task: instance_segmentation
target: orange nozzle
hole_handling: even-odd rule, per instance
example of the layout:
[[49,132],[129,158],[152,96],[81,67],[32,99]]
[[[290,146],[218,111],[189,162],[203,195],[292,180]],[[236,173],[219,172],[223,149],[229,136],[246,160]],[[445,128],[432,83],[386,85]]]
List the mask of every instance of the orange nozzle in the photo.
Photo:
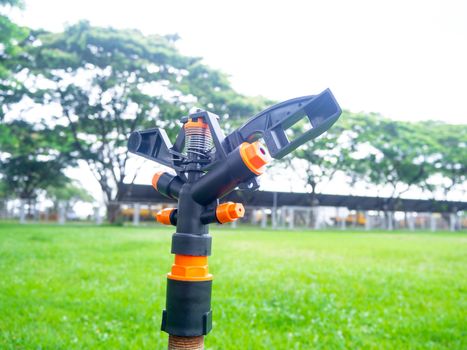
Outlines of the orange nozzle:
[[157,185],[158,182],[160,177],[165,173],[163,171],[159,171],[157,172],[153,175],[152,181],[152,185],[154,189],[158,190]]
[[243,217],[245,211],[243,206],[241,203],[227,202],[221,204],[217,206],[216,211],[216,217],[218,221],[222,224],[235,221],[239,218]]
[[156,220],[160,223],[166,225],[171,225],[172,223],[170,219],[170,217],[172,213],[175,209],[173,208],[166,208],[164,209],[163,209],[156,214]]
[[257,141],[252,144],[245,142],[240,145],[240,154],[242,159],[245,164],[251,171],[257,175],[261,175],[264,171],[265,165],[271,161],[271,158],[268,151],[265,146],[260,143]]
[[209,274],[207,256],[197,256],[179,255],[175,255],[175,260],[170,273],[168,275],[169,279],[185,281],[203,281],[212,280],[213,276]]
[[208,128],[208,124],[204,122],[205,121],[201,118],[197,118],[197,120],[196,121],[192,121],[194,120],[190,118],[184,125],[184,129],[197,127],[200,128]]

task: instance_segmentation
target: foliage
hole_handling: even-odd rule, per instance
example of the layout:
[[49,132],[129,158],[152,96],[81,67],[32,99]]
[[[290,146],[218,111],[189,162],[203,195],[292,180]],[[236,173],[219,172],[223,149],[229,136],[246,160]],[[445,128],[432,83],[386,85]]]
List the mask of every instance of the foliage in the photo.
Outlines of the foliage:
[[[419,232],[415,233],[309,232],[239,230],[222,230],[215,238],[216,251],[210,261],[210,270],[215,276],[212,305],[214,328],[206,338],[206,348],[214,349],[465,349],[467,344],[465,329],[467,322],[467,282],[465,267],[467,263],[466,234]],[[2,275],[0,286],[0,349],[163,349],[167,344],[167,337],[159,329],[163,309],[165,305],[166,273],[173,262],[170,252],[171,229],[158,227],[136,228],[0,224],[0,268]]]
[[15,120],[10,123],[5,123],[0,125],[0,153],[2,164],[0,171],[6,194],[10,196],[14,195],[20,198],[27,199],[32,199],[36,197],[40,191],[52,186],[63,186],[69,181],[63,172],[68,165],[72,163],[67,154],[67,149],[62,145],[67,144],[57,131],[49,129],[39,125],[34,125],[21,120]]
[[24,2],[21,0],[0,0],[0,6],[4,6],[8,5],[14,7],[20,7],[20,8],[24,6]]
[[86,190],[78,184],[74,183],[69,183],[64,186],[51,186],[47,188],[47,196],[55,202],[60,201],[66,201],[70,204],[78,201],[87,202],[93,202],[93,197]]
[[[312,141],[302,146],[287,157],[285,161],[298,173],[302,173],[306,183],[310,188],[312,196],[315,194],[317,186],[325,181],[331,181],[336,172],[342,169],[341,165],[342,157],[347,145],[342,136],[345,131],[345,123],[338,122],[324,134]],[[287,131],[289,138],[294,139],[296,136],[301,134],[308,123],[303,123],[299,122]],[[342,118],[345,119],[344,115]]]
[[0,121],[2,120],[6,110],[6,105],[11,103],[18,102],[21,97],[22,86],[17,80],[13,78],[12,73],[16,73],[21,69],[18,63],[21,59],[20,56],[23,52],[20,47],[20,43],[25,40],[28,35],[28,30],[15,24],[6,16],[2,14],[2,9],[7,5],[21,7],[23,1],[13,0],[0,0]]
[[8,189],[6,183],[3,179],[0,179],[0,198],[4,198],[8,197]]
[[431,138],[433,138],[437,145],[437,150],[433,160],[436,171],[442,178],[440,181],[432,177],[428,178],[425,185],[427,189],[433,191],[440,187],[445,195],[452,191],[462,187],[465,183],[467,179],[467,125],[452,125],[432,121],[422,123],[428,131]]
[[[53,135],[55,142],[46,147],[47,152],[32,150],[32,156],[14,158],[10,156],[10,178],[19,179],[19,171],[31,171],[43,163],[30,163],[58,151],[60,162],[53,169],[60,169],[79,160],[84,160],[101,186],[110,210],[121,182],[131,182],[137,172],[134,159],[130,160],[126,147],[128,135],[136,128],[164,127],[172,139],[179,132],[179,118],[197,105],[221,115],[223,126],[230,130],[272,102],[260,97],[245,97],[232,90],[226,75],[203,64],[200,58],[183,56],[175,47],[177,35],[159,36],[146,36],[135,30],[122,30],[94,27],[85,21],[68,27],[62,33],[52,33],[41,30],[29,31],[12,24],[7,17],[1,17],[5,26],[0,35],[1,42],[5,49],[1,52],[0,75],[0,116],[6,123],[0,127],[0,151],[14,155],[13,151],[2,150],[11,132],[5,129],[24,119],[14,108],[20,106],[25,109],[46,106],[50,107],[47,113],[37,112],[33,123],[48,130],[41,133]],[[340,119],[327,133],[300,148],[286,159],[287,165],[302,175],[313,197],[318,185],[332,180],[337,173],[344,173],[351,187],[360,182],[377,189],[392,187],[392,197],[398,197],[409,189],[417,188],[434,193],[441,187],[445,195],[457,191],[466,183],[466,126],[452,126],[437,122],[396,122],[375,114],[356,114],[345,111]],[[292,132],[299,132],[303,125],[296,124]],[[38,170],[38,177],[44,177],[47,172]],[[17,147],[18,154],[28,154]],[[6,1],[14,5],[17,1]]]
[[388,185],[393,188],[391,197],[397,197],[408,190],[413,186],[422,184],[434,171],[433,157],[437,149],[436,141],[428,132],[422,123],[395,122],[377,115],[369,116],[362,115],[353,119],[353,132],[358,133],[354,140],[354,152],[349,154],[349,163],[358,163],[358,167],[351,169],[363,179],[372,184],[381,186]]
[[[178,119],[196,104],[210,109],[228,119],[251,115],[263,106],[262,99],[250,99],[233,92],[225,75],[202,64],[199,58],[187,57],[180,54],[173,44],[174,37],[146,36],[135,30],[121,30],[93,27],[88,22],[81,22],[68,28],[62,33],[51,33],[43,31],[33,31],[25,48],[30,58],[26,65],[29,72],[29,82],[33,85],[28,94],[39,104],[59,106],[60,112],[54,115],[54,123],[67,126],[62,131],[69,133],[74,150],[71,154],[73,158],[86,161],[102,189],[108,203],[114,200],[119,186],[128,176],[128,154],[126,146],[129,135],[135,128],[164,127],[172,137],[179,129]],[[47,88],[38,88],[43,80],[47,81]]]
[[[377,114],[357,114],[344,111],[337,123],[327,132],[315,140],[301,147],[288,158],[288,162],[297,173],[303,173],[303,177],[309,187],[313,196],[317,185],[331,180],[336,173],[344,173],[350,186],[361,183],[376,189],[391,188],[390,197],[397,198],[409,190],[416,188],[434,193],[441,187],[446,195],[451,191],[455,191],[465,183],[467,164],[467,138],[467,127],[463,125],[450,125],[439,122],[405,122],[390,120]],[[299,126],[294,132],[303,132],[303,126]]]

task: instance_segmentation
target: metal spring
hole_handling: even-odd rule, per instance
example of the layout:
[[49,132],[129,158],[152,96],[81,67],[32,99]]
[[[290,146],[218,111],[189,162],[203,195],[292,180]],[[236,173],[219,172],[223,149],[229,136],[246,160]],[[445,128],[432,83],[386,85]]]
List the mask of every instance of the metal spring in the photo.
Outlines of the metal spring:
[[201,127],[192,127],[185,129],[186,143],[186,149],[187,153],[194,153],[202,155],[206,155],[213,147],[213,140],[209,128]]

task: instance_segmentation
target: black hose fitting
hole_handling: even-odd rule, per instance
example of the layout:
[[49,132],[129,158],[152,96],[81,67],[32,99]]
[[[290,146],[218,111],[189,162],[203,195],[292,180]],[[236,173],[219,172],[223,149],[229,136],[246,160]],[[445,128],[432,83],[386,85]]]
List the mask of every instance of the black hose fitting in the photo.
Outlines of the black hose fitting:
[[182,187],[184,183],[180,177],[164,172],[158,172],[153,176],[152,183],[153,187],[160,193],[165,196],[176,200],[178,199]]
[[235,189],[241,183],[249,180],[261,174],[264,170],[264,166],[271,160],[267,149],[258,142],[251,143],[243,143],[227,156],[223,162],[218,164],[211,170],[199,179],[192,187],[192,192],[193,198],[198,204],[207,205],[218,199],[223,197]]

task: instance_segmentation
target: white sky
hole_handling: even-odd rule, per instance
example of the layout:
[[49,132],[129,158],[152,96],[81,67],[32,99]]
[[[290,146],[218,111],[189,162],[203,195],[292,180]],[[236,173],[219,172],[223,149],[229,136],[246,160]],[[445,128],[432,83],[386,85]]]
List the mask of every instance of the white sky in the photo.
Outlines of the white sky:
[[59,31],[64,24],[86,19],[95,25],[123,28],[137,28],[146,33],[178,33],[182,38],[178,46],[184,54],[204,57],[204,62],[229,74],[234,87],[243,94],[260,95],[279,100],[316,93],[327,87],[331,88],[342,107],[354,111],[375,111],[392,118],[410,120],[437,119],[455,123],[467,123],[467,0],[348,1],[344,0],[310,1],[251,1],[135,0],[130,1],[112,0],[26,0],[26,11],[14,14],[14,19],[25,25]]

